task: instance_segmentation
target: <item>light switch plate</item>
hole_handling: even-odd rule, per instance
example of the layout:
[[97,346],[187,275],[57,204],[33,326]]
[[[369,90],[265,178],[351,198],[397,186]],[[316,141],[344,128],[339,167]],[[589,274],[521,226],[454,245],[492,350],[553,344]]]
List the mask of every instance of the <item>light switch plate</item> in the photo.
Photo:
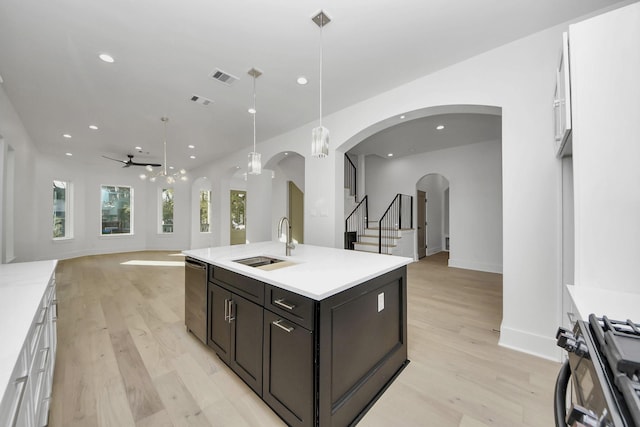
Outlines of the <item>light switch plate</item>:
[[378,295],[378,312],[381,312],[384,308],[384,292],[379,294]]

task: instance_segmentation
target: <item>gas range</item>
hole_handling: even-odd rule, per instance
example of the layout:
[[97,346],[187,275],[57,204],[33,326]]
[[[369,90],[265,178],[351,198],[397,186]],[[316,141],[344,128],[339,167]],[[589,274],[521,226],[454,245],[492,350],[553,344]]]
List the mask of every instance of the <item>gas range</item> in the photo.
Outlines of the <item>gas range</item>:
[[[557,426],[618,427],[640,427],[640,325],[629,320],[625,321],[610,320],[605,316],[599,318],[591,314],[588,322],[578,321],[572,331],[560,327],[557,334],[557,344],[568,352],[568,359],[560,372],[556,386],[556,398],[555,405]],[[569,377],[572,381],[571,407],[566,411],[567,393]]]

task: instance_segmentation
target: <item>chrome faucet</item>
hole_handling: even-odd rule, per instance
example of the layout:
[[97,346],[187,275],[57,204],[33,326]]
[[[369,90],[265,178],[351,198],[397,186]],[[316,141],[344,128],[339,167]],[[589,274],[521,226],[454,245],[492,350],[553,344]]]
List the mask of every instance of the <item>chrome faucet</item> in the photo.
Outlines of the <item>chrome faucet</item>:
[[291,250],[296,248],[292,241],[291,230],[291,226],[288,218],[285,216],[280,219],[277,232],[279,239],[282,235],[283,222],[284,224],[285,220],[287,224],[286,231],[285,254],[285,256],[291,256]]

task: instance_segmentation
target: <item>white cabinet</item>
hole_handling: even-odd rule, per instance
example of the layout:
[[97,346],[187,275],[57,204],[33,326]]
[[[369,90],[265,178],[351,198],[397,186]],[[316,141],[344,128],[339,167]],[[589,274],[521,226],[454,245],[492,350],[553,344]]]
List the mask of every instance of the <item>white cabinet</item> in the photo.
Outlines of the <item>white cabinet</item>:
[[554,132],[555,152],[558,157],[564,157],[572,154],[572,134],[571,97],[569,51],[569,41],[568,32],[563,33],[563,40],[562,49],[556,71],[556,83],[554,91],[553,107],[554,121]]
[[[38,262],[40,268],[35,268],[36,273],[40,273],[39,277],[29,277],[27,265],[20,265],[16,269],[23,269],[22,274],[11,274],[12,268],[3,266],[0,270],[0,278],[2,282],[0,289],[0,299],[4,298],[5,304],[15,307],[14,311],[8,308],[0,314],[3,339],[6,338],[8,348],[3,349],[0,356],[0,378],[6,387],[3,391],[2,399],[0,403],[0,426],[40,427],[47,425],[53,380],[53,375],[57,342],[56,326],[57,314],[57,306],[54,271],[56,263],[52,262]],[[31,319],[21,311],[30,306]],[[50,267],[48,280],[43,278],[42,273],[47,271]],[[22,343],[21,347],[15,348],[14,343]],[[13,357],[17,352],[17,358]]]

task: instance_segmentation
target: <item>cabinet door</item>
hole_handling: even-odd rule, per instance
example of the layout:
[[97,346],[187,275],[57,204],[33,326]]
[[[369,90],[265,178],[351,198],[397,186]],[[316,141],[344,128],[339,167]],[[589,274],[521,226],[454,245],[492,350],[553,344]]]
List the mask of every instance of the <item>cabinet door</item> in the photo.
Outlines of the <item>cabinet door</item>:
[[217,285],[210,282],[208,284],[208,307],[209,334],[207,344],[216,351],[220,358],[227,362],[230,360],[230,350],[231,326],[228,320],[229,312],[229,302],[231,299],[231,293]]
[[231,295],[231,357],[229,365],[258,395],[262,396],[262,360],[263,338],[263,307],[235,294]]
[[312,332],[280,317],[268,310],[264,310],[264,369],[263,400],[270,406],[291,426],[312,426],[314,410],[314,374],[313,363],[314,359],[313,350],[314,337]]

